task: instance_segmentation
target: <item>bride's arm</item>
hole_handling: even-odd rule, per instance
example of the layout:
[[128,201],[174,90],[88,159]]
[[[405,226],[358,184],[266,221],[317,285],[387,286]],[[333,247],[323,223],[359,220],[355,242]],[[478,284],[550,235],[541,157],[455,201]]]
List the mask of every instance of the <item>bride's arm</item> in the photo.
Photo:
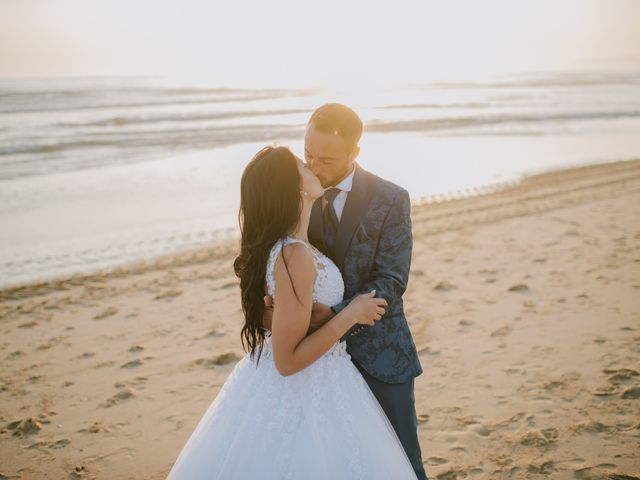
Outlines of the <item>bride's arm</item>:
[[[311,317],[313,284],[316,276],[314,260],[312,255],[303,244],[295,243],[285,246],[277,258],[274,270],[274,277],[276,285],[271,337],[273,356],[276,367],[283,376],[292,375],[304,369],[323,355],[357,322],[373,323],[381,318],[384,313],[385,299],[373,298],[374,292],[361,295],[334,317],[312,334],[307,335]],[[283,254],[289,271],[288,274],[283,261]]]
[[[272,322],[272,348],[274,361],[277,369],[284,376],[292,375],[305,368],[326,353],[356,321],[348,308],[344,310],[345,315],[339,314],[311,335],[306,336],[309,327],[312,308],[312,291],[316,273],[313,256],[304,245],[297,243],[284,245],[282,253],[278,255],[274,268],[275,290],[274,308]],[[288,274],[283,261],[284,254],[289,272]]]

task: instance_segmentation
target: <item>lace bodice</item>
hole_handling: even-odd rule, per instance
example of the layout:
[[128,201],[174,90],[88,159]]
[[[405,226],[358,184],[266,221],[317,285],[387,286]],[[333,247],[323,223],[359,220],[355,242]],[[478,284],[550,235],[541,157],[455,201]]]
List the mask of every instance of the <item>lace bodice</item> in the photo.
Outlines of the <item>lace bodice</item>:
[[288,236],[277,241],[272,248],[268,259],[266,272],[267,290],[271,298],[275,299],[275,287],[274,270],[277,257],[284,245],[297,242],[303,244],[308,247],[314,258],[317,274],[313,287],[313,302],[322,303],[331,306],[341,302],[343,298],[344,290],[344,282],[340,271],[333,261],[317,249],[308,243],[302,240]]
[[[312,293],[313,301],[331,306],[339,303],[343,300],[344,288],[344,282],[340,271],[333,261],[313,246],[302,240],[288,236],[277,241],[272,248],[268,259],[266,272],[267,292],[275,300],[275,288],[274,269],[277,258],[284,245],[296,242],[302,243],[308,247],[313,256],[317,274],[314,283]],[[336,342],[324,356],[329,358],[336,356],[351,358],[346,349],[346,342]],[[267,341],[262,356],[271,357],[271,342]],[[270,338],[271,333],[268,329],[264,329]]]

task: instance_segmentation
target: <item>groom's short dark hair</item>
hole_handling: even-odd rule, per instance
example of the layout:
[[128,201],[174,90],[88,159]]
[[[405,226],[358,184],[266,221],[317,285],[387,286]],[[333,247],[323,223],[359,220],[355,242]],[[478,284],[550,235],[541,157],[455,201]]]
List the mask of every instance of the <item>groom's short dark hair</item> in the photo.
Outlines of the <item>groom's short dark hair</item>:
[[358,143],[362,134],[363,128],[363,123],[357,114],[351,109],[344,105],[336,103],[328,103],[317,108],[311,115],[309,122],[315,129],[323,133],[327,133],[340,135],[343,139],[347,148],[349,154]]

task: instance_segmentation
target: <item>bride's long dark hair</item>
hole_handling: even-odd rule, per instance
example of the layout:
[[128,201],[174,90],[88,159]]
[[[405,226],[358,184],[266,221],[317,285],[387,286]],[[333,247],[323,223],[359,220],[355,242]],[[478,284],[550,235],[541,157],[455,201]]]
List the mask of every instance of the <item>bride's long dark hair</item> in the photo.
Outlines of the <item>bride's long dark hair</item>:
[[266,282],[265,278],[268,257],[275,242],[294,231],[302,211],[302,200],[300,196],[301,179],[298,170],[296,157],[288,148],[267,146],[257,153],[245,168],[241,180],[241,197],[238,218],[241,234],[240,252],[234,262],[234,273],[240,278],[241,300],[245,321],[241,334],[243,349],[249,352],[252,360],[257,350],[259,360],[265,340],[262,319],[264,311],[264,296],[266,292]]

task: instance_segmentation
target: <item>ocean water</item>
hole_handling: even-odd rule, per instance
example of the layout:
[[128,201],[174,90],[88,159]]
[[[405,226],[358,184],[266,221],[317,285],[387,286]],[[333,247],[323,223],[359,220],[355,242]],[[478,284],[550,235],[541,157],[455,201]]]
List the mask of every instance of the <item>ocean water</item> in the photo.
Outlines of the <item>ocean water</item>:
[[210,83],[151,78],[56,78],[0,79],[0,288],[103,269],[238,235],[239,180],[244,166],[261,147],[267,144],[287,145],[302,157],[304,125],[313,109],[325,102],[336,101],[353,106],[366,124],[359,161],[364,168],[406,187],[416,201],[436,194],[459,193],[484,185],[517,180],[524,175],[569,166],[640,157],[640,72],[552,72],[504,77],[474,82],[454,82],[349,91],[322,89],[248,89],[218,88]]

